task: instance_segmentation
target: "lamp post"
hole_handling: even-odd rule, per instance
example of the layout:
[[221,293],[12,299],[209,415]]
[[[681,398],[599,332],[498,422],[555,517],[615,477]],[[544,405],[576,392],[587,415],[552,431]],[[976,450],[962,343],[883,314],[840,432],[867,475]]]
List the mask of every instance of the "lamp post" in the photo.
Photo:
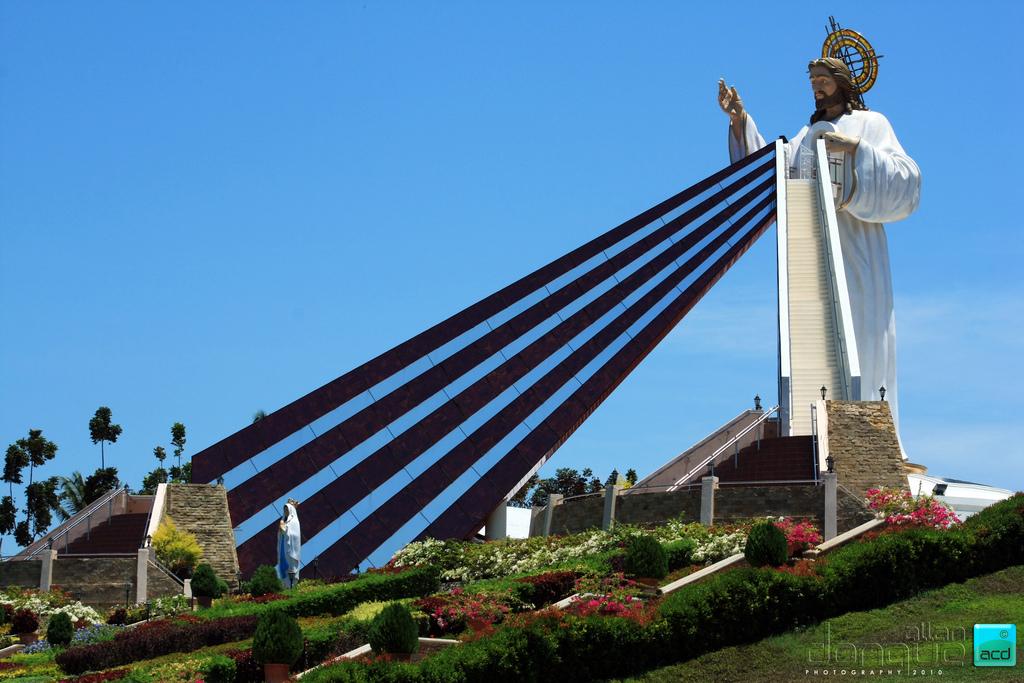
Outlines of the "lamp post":
[[821,397],[824,402],[826,396],[827,390],[826,386],[823,385],[820,389]]
[[885,401],[886,388],[882,385],[879,389],[880,394],[882,402],[883,401]]
[[827,473],[835,473],[834,464],[834,456],[830,455],[826,457]]
[[754,409],[758,411],[762,410],[761,399],[760,395],[755,395],[754,400]]

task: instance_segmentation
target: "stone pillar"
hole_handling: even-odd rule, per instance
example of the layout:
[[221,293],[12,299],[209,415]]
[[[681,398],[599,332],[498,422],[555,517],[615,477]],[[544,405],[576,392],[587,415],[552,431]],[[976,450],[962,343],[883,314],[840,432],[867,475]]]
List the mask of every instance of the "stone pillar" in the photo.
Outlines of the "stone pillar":
[[714,515],[714,492],[718,487],[718,477],[712,476],[704,476],[701,481],[701,515],[700,520],[702,525],[709,526],[713,525]]
[[141,604],[146,602],[148,598],[148,566],[151,548],[140,548],[137,552],[136,583],[136,595],[135,600],[136,604]]
[[821,475],[824,483],[824,518],[823,541],[829,541],[837,535],[837,473],[834,472],[830,473],[826,472]]
[[185,598],[191,599],[193,596],[191,586],[191,579],[183,579],[183,594]]
[[504,540],[507,536],[507,502],[503,500],[491,513],[486,520],[485,531],[485,540],[489,541],[496,540]]
[[610,530],[614,524],[615,520],[616,500],[622,488],[621,486],[615,485],[606,486],[605,493],[604,508],[602,522],[602,529],[606,531]]
[[47,592],[51,589],[53,572],[53,565],[57,556],[57,550],[50,549],[45,551],[41,554],[40,575],[40,592]]
[[545,513],[542,536],[546,537],[550,535],[552,525],[554,509],[559,505],[560,505],[563,498],[563,494],[557,494],[553,493],[549,494],[547,507]]

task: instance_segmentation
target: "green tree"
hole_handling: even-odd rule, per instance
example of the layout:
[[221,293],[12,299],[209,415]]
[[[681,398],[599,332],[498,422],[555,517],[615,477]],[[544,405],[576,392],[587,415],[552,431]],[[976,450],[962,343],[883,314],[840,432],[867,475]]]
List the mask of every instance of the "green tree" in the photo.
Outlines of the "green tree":
[[[3,536],[13,533],[16,527],[16,522],[17,510],[11,495],[6,495],[0,502],[0,549],[2,549],[2,544]],[[0,550],[0,555],[2,555],[2,550]]]
[[84,483],[84,495],[86,504],[88,505],[102,497],[103,495],[119,486],[118,472],[115,467],[98,469],[92,474],[87,477]]
[[87,507],[85,480],[80,472],[74,470],[69,477],[59,477],[60,492],[59,497],[62,502],[55,511],[63,522]]
[[149,495],[155,494],[158,485],[162,483],[167,483],[168,479],[168,471],[164,469],[163,464],[167,456],[165,449],[161,446],[156,446],[153,452],[158,462],[157,468],[146,474],[143,479],[140,494]]
[[184,451],[186,442],[186,430],[185,425],[179,422],[175,422],[171,428],[171,443],[173,447],[173,453],[177,461],[177,465],[171,467],[169,473],[171,482],[178,483],[189,483],[191,480],[191,462],[186,462],[183,466],[181,462],[181,457]]
[[179,422],[175,422],[171,428],[171,434],[172,436],[171,443],[174,448],[173,452],[179,468],[181,467],[181,456],[184,451],[186,440],[186,430],[185,425]]
[[22,474],[23,469],[29,465],[29,457],[27,452],[16,444],[10,444],[6,453],[4,471],[2,481],[9,483],[9,494],[13,499],[13,485],[23,483]]
[[606,481],[605,486],[611,486],[616,484],[619,478],[619,474],[617,469],[613,469],[611,473]]
[[258,422],[267,417],[267,413],[261,409],[256,411],[253,415],[252,419],[252,423]]
[[524,508],[529,508],[531,504],[527,502],[527,497],[531,489],[539,483],[540,479],[539,475],[533,474],[528,480],[509,500],[508,505],[513,507]]
[[58,483],[58,477],[54,476],[47,479],[29,484],[26,488],[26,505],[25,510],[27,521],[26,530],[28,534],[29,543],[21,543],[27,545],[34,541],[46,532],[52,521],[52,511],[60,508],[60,500],[57,491]]
[[89,422],[89,427],[91,439],[94,444],[99,443],[101,446],[101,469],[105,469],[105,460],[104,445],[106,442],[115,443],[123,431],[121,426],[112,423],[112,413],[109,407],[101,406],[96,411],[93,417]]
[[625,477],[627,482],[632,486],[636,484],[638,480],[638,476],[636,470],[631,467],[626,473]]
[[[27,437],[18,440],[8,448],[5,466],[5,481],[8,473],[6,465],[13,462],[12,473],[19,463],[25,463],[29,468],[29,480],[26,489],[25,513],[24,528],[20,522],[14,531],[20,545],[28,545],[21,540],[29,539],[29,543],[34,541],[39,529],[45,530],[49,525],[49,507],[44,515],[39,511],[48,505],[48,500],[38,501],[33,500],[33,496],[46,492],[45,487],[35,486],[33,481],[35,468],[43,465],[54,458],[58,449],[57,445],[44,437],[41,429],[30,429]],[[20,483],[21,474],[19,470],[17,476],[10,479],[12,486],[15,478]],[[56,478],[52,487],[56,488]],[[45,520],[45,525],[37,523]],[[56,492],[53,498],[56,502]]]

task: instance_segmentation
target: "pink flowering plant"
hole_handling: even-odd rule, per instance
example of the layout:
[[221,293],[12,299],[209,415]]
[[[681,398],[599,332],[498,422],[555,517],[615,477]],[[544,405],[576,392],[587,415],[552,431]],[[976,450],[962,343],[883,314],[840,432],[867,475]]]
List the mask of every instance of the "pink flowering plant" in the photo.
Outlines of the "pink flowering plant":
[[947,529],[962,522],[952,509],[930,495],[913,496],[909,490],[897,487],[867,489],[868,506],[880,518],[884,518],[888,525],[905,527],[912,526]]
[[781,518],[773,524],[782,531],[786,537],[789,556],[794,557],[813,546],[822,542],[823,538],[817,527],[807,520],[795,521],[789,518]]
[[585,576],[577,580],[576,587],[577,595],[573,597],[570,611],[581,616],[595,615],[612,616],[626,616],[633,612],[642,608],[643,604],[639,597],[643,589],[637,582],[626,578],[622,572],[603,577]]
[[430,630],[432,635],[441,635],[460,632],[469,627],[478,628],[485,625],[500,623],[512,609],[508,602],[512,601],[511,596],[486,593],[469,593],[461,588],[455,588],[451,591],[422,598],[413,602],[413,606],[426,613],[430,619]]

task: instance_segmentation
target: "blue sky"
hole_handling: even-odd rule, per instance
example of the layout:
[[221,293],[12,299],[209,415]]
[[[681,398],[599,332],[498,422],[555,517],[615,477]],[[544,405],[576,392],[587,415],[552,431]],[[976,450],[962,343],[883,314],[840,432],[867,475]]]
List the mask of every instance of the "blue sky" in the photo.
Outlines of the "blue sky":
[[[106,457],[134,487],[154,464],[152,448],[168,444],[173,421],[187,424],[189,455],[246,425],[257,409],[274,410],[727,164],[726,121],[714,101],[719,76],[736,85],[766,136],[794,133],[811,112],[804,66],[820,49],[828,13],[867,35],[885,57],[867,105],[886,114],[924,174],[921,209],[888,230],[896,295],[903,435],[909,455],[933,473],[1023,489],[1024,459],[1019,435],[1024,350],[1019,213],[1021,142],[1012,117],[1022,104],[1015,49],[1024,12],[1015,4],[861,3],[831,9],[810,4],[680,3],[366,3],[175,3],[4,3],[0,8],[0,293],[5,325],[0,340],[0,436],[4,446],[38,427],[61,448],[41,476],[99,467],[99,447],[90,443],[86,423],[99,405],[110,406],[125,432]],[[751,404],[754,393],[775,400],[774,232],[768,234],[559,451],[548,467],[636,468],[642,476]]]

